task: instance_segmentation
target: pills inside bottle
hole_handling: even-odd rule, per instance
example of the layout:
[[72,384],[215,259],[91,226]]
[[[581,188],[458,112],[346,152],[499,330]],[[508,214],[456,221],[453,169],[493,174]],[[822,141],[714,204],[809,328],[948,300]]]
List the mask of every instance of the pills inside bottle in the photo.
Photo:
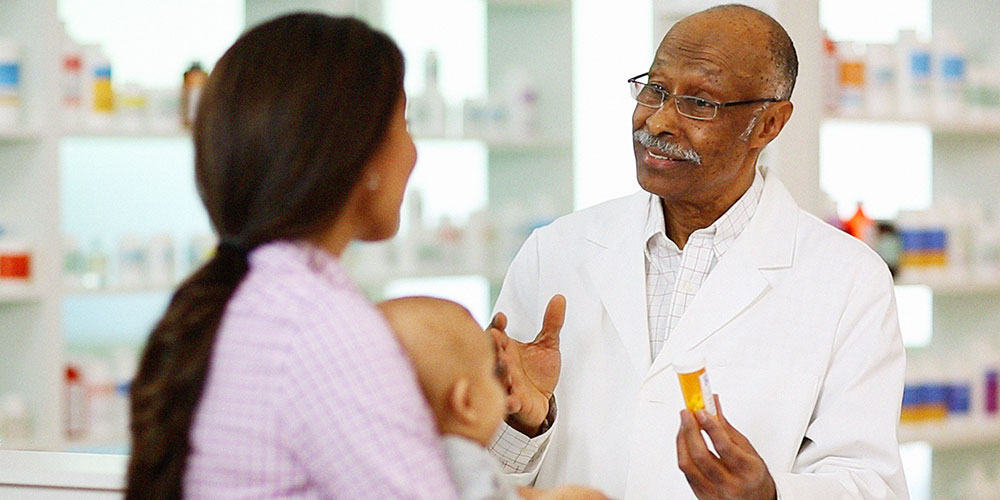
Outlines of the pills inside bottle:
[[712,415],[716,416],[717,412],[707,373],[704,356],[694,353],[687,353],[674,360],[673,365],[677,373],[685,403],[687,409],[693,412],[703,410]]

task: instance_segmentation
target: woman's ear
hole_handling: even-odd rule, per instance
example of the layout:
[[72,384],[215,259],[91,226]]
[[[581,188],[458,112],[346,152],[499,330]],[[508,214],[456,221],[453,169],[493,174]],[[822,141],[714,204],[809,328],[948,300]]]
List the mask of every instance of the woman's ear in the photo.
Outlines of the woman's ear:
[[790,118],[794,107],[790,101],[780,101],[768,107],[764,112],[758,131],[750,136],[750,146],[754,148],[762,148],[776,138]]
[[477,413],[472,402],[472,388],[469,379],[465,377],[460,377],[454,383],[449,391],[447,399],[450,412],[456,419],[465,424],[471,424],[475,422],[477,417]]

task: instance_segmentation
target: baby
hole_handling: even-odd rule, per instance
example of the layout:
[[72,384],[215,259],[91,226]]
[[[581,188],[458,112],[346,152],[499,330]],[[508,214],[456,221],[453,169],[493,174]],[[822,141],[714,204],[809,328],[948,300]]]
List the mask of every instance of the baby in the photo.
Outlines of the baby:
[[[507,413],[507,394],[502,382],[506,371],[497,358],[496,348],[491,337],[485,333],[464,307],[451,301],[426,297],[407,297],[381,302],[378,307],[389,323],[414,366],[422,390],[431,408],[439,431],[442,435],[449,468],[463,500],[510,500],[522,498],[504,476],[497,461],[490,455],[487,447]],[[581,487],[567,486],[550,490],[520,488],[520,494],[529,499],[607,499],[597,491]]]

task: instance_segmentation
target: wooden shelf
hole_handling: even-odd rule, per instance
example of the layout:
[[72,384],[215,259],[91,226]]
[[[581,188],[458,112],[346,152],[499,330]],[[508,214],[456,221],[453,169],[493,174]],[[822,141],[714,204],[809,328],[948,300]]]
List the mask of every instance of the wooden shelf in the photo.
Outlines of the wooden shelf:
[[900,424],[897,434],[900,443],[915,442],[928,442],[932,447],[941,449],[958,448],[981,445],[1000,444],[1000,417],[987,420],[969,420],[961,421],[949,420],[941,422],[933,422],[917,424]]

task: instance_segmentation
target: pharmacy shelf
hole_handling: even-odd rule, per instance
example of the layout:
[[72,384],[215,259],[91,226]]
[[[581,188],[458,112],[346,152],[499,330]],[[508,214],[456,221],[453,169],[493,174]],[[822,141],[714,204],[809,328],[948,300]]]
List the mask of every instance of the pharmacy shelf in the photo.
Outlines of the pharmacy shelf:
[[40,130],[35,127],[18,126],[20,127],[0,127],[0,142],[6,142],[10,143],[34,141],[40,139],[42,135]]
[[41,295],[37,288],[30,285],[12,284],[0,284],[0,304],[11,304],[31,302],[40,300]]
[[490,6],[511,7],[542,8],[562,8],[570,5],[570,0],[488,0],[487,2]]
[[190,130],[179,127],[155,128],[140,126],[141,127],[128,126],[117,124],[113,124],[105,127],[69,127],[64,130],[62,134],[65,137],[100,137],[119,138],[123,137],[128,138],[190,138],[192,134]]
[[74,287],[72,286],[64,288],[63,292],[64,296],[75,296],[88,295],[92,296],[103,295],[119,295],[143,293],[164,293],[171,292],[180,284],[164,285],[123,286],[95,288]]
[[440,267],[436,266],[422,268],[409,271],[392,271],[380,272],[364,271],[353,267],[347,271],[359,287],[367,289],[383,287],[396,280],[443,278],[466,276],[482,276],[492,283],[501,283],[505,275],[506,269],[500,270],[494,270],[479,268],[446,267],[443,263]]
[[130,451],[130,445],[127,440],[113,439],[85,439],[81,440],[70,440],[66,442],[62,451],[76,453],[95,453],[105,455],[127,455]]
[[961,118],[904,117],[889,115],[849,114],[833,114],[827,116],[826,120],[879,123],[894,123],[918,125],[927,125],[931,131],[938,134],[1000,136],[1000,118],[975,117]]
[[950,275],[943,274],[939,276],[916,276],[903,274],[895,279],[895,284],[903,286],[920,285],[929,287],[935,294],[950,295],[1000,294],[1000,276],[989,278],[972,276]]
[[553,150],[570,148],[572,142],[570,138],[544,137],[534,137],[527,139],[507,139],[503,138],[454,135],[435,136],[429,135],[415,135],[414,139],[418,141],[472,141],[481,143],[491,150],[516,152]]
[[927,442],[936,449],[946,449],[982,445],[1000,444],[1000,417],[985,421],[969,420],[963,421],[949,420],[941,422],[932,422],[917,424],[900,424],[897,434],[900,443],[917,442]]

